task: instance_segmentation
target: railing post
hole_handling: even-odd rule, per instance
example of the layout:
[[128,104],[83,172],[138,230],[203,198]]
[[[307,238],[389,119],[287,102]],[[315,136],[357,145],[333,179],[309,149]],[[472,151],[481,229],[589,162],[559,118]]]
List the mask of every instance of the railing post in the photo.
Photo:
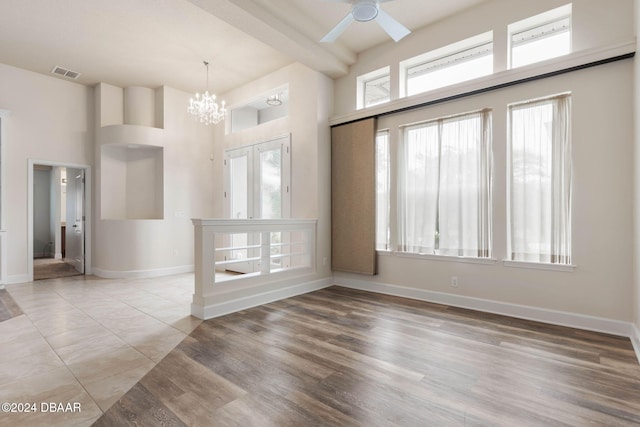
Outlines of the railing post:
[[215,281],[215,231],[214,229],[194,220],[194,283],[194,290],[192,307],[191,311],[193,315],[200,318],[204,318],[205,300]]
[[262,231],[261,234],[261,249],[260,274],[270,274],[271,262],[270,256],[271,252],[271,231]]

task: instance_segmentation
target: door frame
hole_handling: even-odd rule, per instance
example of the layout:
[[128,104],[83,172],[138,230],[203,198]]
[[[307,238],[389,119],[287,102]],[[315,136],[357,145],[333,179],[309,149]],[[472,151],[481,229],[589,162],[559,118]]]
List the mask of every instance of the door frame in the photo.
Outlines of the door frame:
[[92,196],[91,191],[92,187],[91,180],[91,165],[48,161],[29,158],[28,163],[27,198],[28,210],[27,224],[28,228],[27,233],[27,261],[28,281],[33,282],[33,263],[34,205],[33,195],[34,173],[34,165],[41,165],[55,167],[61,167],[79,169],[83,169],[85,173],[84,196],[84,215],[85,219],[84,230],[85,275],[90,275],[92,272],[91,265],[91,246],[92,238],[91,234],[92,226],[92,216],[91,207]]

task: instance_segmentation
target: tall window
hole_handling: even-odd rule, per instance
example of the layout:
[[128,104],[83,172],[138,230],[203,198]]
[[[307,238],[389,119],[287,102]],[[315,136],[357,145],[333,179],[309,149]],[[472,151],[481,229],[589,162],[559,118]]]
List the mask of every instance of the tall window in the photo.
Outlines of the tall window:
[[389,238],[390,210],[390,162],[389,133],[388,129],[377,132],[376,141],[376,250],[390,250]]
[[487,75],[493,73],[493,50],[492,31],[418,56],[401,62],[402,77],[404,81],[403,95],[409,96]]
[[521,66],[571,53],[571,3],[544,13],[526,19],[509,25],[511,69]]
[[491,248],[491,111],[481,111],[405,127],[400,158],[400,250],[406,252],[454,256],[489,257]]
[[571,153],[570,130],[570,95],[561,95],[556,97],[509,106],[510,138],[510,151],[509,156],[510,168],[509,187],[510,209],[509,213],[510,231],[509,239],[511,260],[561,264],[571,264]]

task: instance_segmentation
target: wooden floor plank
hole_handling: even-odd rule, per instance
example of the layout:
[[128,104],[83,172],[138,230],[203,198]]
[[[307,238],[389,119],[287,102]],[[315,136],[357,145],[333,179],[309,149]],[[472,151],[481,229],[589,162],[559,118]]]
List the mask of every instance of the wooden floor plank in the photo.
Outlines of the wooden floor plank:
[[333,287],[205,321],[101,418],[96,425],[158,425],[159,421],[168,425],[271,426],[327,425],[332,426],[584,426],[640,426],[640,369],[629,339],[396,297],[337,287]]

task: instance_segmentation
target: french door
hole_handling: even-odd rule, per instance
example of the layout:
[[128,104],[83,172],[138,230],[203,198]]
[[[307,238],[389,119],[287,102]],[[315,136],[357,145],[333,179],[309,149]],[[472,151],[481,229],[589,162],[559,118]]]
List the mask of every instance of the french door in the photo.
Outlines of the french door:
[[[287,218],[290,214],[290,135],[276,139],[226,151],[224,160],[225,172],[225,206],[228,217],[234,219],[270,219]],[[226,265],[227,270],[245,273],[259,271],[259,236],[251,233],[237,233],[229,236],[230,247],[236,248],[225,255],[227,261],[237,261]],[[282,233],[272,233],[271,242],[284,243]],[[275,258],[272,262],[276,268],[282,263],[282,258]]]

